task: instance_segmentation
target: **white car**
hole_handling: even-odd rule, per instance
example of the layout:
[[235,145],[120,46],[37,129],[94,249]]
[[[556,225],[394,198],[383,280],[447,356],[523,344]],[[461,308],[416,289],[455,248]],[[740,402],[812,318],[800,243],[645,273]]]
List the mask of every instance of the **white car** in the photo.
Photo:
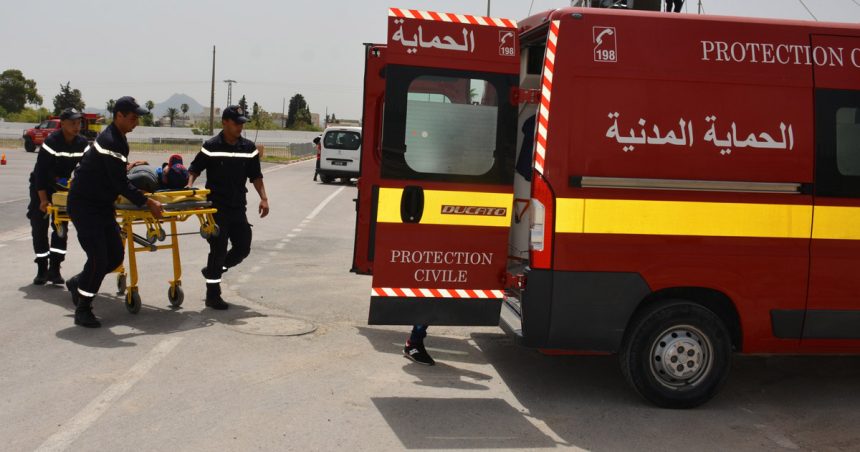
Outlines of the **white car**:
[[361,149],[361,127],[343,127],[333,126],[326,129],[322,136],[318,173],[323,183],[331,183],[337,178],[346,181],[359,176]]

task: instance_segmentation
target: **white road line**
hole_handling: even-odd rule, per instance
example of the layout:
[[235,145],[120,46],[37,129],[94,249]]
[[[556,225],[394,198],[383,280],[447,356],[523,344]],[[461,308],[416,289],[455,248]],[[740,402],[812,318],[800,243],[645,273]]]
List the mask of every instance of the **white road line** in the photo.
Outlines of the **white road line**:
[[36,451],[64,451],[70,446],[111,407],[113,403],[123,396],[154,367],[176,347],[182,339],[181,337],[172,337],[161,341],[141,360],[134,365],[128,372],[111,385],[70,420],[61,426],[59,430],[38,447]]
[[332,200],[346,188],[345,186],[340,188],[334,192],[326,198],[305,218],[311,220],[316,217],[328,203]]
[[27,200],[30,198],[16,198],[18,199],[14,199],[5,201],[0,201],[0,205],[9,204]]
[[267,174],[276,171],[278,171],[292,165],[300,164],[311,161],[315,161],[315,159],[308,159],[289,164],[281,164],[271,167],[267,168],[261,172],[264,174]]

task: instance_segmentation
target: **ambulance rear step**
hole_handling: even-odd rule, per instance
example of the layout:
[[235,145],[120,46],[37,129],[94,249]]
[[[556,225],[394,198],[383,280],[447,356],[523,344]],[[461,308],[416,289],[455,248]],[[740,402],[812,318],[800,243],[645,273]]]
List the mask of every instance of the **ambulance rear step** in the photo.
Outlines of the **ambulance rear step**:
[[520,298],[512,294],[508,291],[501,309],[500,318],[500,326],[505,333],[518,341],[522,340],[522,323]]

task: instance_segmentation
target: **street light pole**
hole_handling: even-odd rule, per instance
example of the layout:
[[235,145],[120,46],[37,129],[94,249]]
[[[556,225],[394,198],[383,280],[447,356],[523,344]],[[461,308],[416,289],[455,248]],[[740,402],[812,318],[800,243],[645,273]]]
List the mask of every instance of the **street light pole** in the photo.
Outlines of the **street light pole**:
[[487,17],[490,17],[491,1],[492,0],[487,0]]

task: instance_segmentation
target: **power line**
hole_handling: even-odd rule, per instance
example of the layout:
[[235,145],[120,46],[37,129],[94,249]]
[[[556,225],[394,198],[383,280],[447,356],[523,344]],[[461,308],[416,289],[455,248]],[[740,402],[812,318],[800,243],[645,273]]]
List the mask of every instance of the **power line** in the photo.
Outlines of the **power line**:
[[800,3],[806,10],[812,18],[816,21],[818,21],[818,19],[817,18],[807,6],[804,2],[803,0],[798,0]]
[[530,17],[531,16],[531,12],[534,4],[534,0],[532,0],[530,5],[528,13],[526,17]]
[[860,2],[857,1],[859,0],[850,0],[854,3],[859,7],[860,7]]

